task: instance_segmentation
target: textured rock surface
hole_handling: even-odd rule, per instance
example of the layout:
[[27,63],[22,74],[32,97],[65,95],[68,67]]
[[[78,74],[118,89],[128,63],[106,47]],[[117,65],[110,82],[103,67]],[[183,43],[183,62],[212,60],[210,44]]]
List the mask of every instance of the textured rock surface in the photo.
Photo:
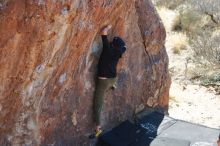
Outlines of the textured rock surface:
[[100,29],[110,22],[113,26],[109,39],[118,34],[126,40],[128,50],[118,65],[118,87],[114,92],[110,91],[106,94],[103,115],[103,119],[106,127],[110,127],[114,126],[124,119],[131,117],[134,112],[139,110],[148,105],[153,107],[158,106],[166,108],[168,103],[168,94],[170,82],[168,71],[168,59],[164,45],[165,37],[165,30],[150,0],[47,0],[0,0],[0,114],[0,145],[21,145],[30,146],[39,145],[86,146],[90,145],[86,135],[92,131],[92,104],[96,67],[101,47],[101,40],[99,34]]

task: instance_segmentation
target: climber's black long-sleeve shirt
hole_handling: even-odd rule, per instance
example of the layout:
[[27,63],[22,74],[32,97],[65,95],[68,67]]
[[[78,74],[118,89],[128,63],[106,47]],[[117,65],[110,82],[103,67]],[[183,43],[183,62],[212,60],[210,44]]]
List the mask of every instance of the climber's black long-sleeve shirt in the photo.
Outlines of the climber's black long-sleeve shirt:
[[99,60],[98,67],[98,77],[114,78],[118,75],[117,74],[116,70],[118,62],[122,55],[125,51],[126,49],[125,47],[119,48],[114,48],[108,41],[107,35],[102,35],[103,49]]

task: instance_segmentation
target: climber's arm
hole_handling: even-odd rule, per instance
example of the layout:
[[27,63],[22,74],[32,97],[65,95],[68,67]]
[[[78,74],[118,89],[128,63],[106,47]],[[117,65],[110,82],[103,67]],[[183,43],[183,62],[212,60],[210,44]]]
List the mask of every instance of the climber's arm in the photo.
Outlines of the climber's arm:
[[107,35],[102,35],[102,39],[103,47],[104,49],[108,49],[110,47],[109,44],[108,40]]
[[108,38],[107,39],[108,32],[111,28],[113,26],[109,25],[105,27],[104,27],[101,33],[102,37],[103,47],[105,49],[109,49],[110,48]]

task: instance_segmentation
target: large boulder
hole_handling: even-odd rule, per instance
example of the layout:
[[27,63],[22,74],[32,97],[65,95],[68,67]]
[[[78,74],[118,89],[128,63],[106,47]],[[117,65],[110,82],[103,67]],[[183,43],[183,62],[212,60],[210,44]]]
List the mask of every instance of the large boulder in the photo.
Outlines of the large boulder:
[[87,146],[91,144],[86,135],[93,131],[94,124],[92,120],[92,106],[98,60],[102,46],[99,32],[102,27],[108,24],[114,25],[109,36],[110,41],[115,36],[121,36],[126,42],[127,46],[127,50],[123,57],[118,64],[118,88],[114,91],[109,91],[106,93],[103,114],[103,120],[105,128],[110,128],[118,124],[119,122],[131,117],[135,113],[147,106],[156,107],[160,107],[167,110],[170,81],[168,70],[168,57],[164,46],[165,40],[165,29],[157,13],[150,0],[34,0],[0,0],[0,110],[0,146],[10,145],[17,146],[23,145],[28,146],[56,146],[60,145],[65,146]]

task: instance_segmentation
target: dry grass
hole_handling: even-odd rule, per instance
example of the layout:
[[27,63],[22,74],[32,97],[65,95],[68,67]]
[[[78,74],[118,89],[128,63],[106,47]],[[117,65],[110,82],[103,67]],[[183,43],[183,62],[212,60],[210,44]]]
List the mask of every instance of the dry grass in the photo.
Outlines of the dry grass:
[[182,30],[181,21],[180,15],[178,13],[178,16],[177,14],[170,25],[171,25],[171,30],[174,31],[181,31]]
[[162,20],[164,25],[167,32],[170,32],[172,28],[173,18],[175,18],[177,14],[173,11],[168,9],[165,7],[158,7],[157,10]]
[[195,33],[204,26],[207,22],[207,19],[204,23],[203,20],[204,16],[201,15],[203,14],[186,9],[180,10],[179,9],[172,21],[169,25],[171,26],[171,31],[185,32],[186,33],[189,35],[189,34],[193,34]]
[[172,48],[173,53],[176,54],[180,54],[181,52],[181,50],[180,49],[175,47],[176,48]]
[[172,10],[176,8],[185,2],[187,0],[152,0],[153,3],[157,6],[164,6],[168,8],[168,9],[172,9]]
[[191,68],[193,67],[191,67],[187,68],[187,70],[186,75],[187,79],[194,80],[200,78],[202,76],[202,72],[196,68],[195,67]]
[[217,34],[213,34],[207,31],[201,31],[200,36],[197,36],[197,38],[190,41],[192,48],[192,49],[194,52],[194,56],[197,60],[199,63],[206,64],[212,66],[220,66],[220,36],[217,32]]
[[169,40],[171,44],[170,45],[172,50],[174,54],[180,54],[181,50],[183,50],[187,49],[188,43],[188,38],[185,34],[181,33],[175,33],[170,36],[170,40]]
[[201,17],[199,13],[198,13],[194,11],[186,10],[180,13],[181,22],[181,26],[184,31],[191,34],[192,33],[198,32],[197,31],[197,29],[201,27],[200,25],[201,21]]
[[197,11],[206,15],[210,17],[212,22],[216,24],[219,24],[220,22],[220,9],[219,4],[220,6],[220,1],[218,0],[192,0],[194,1],[190,0],[187,0],[187,4],[191,5],[193,9],[193,11]]
[[172,102],[174,102],[178,103],[178,102],[175,96],[170,95],[169,98]]
[[180,54],[181,52],[181,50],[187,49],[188,43],[188,38],[185,34],[178,32],[173,33],[172,30],[173,28],[178,26],[180,22],[180,16],[175,12],[164,7],[159,7],[158,10],[158,12],[162,20],[165,27],[167,33],[169,33],[170,34],[166,36],[168,36],[167,39],[168,46],[171,46],[168,48],[171,48],[174,54]]

